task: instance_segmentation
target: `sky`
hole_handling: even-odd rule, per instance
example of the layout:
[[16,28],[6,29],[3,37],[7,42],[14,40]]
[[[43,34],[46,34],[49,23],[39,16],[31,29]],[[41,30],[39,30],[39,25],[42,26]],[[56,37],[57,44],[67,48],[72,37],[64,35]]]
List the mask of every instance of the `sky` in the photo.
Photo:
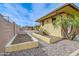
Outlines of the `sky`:
[[[40,24],[36,22],[35,21],[42,17],[51,12],[57,8],[63,5],[64,4],[58,3],[10,3],[12,4],[8,3],[0,3],[0,14],[1,14],[7,18],[9,17],[9,20],[12,21],[17,22],[15,23],[21,26],[34,26]],[[75,4],[75,5],[79,7],[79,4]]]

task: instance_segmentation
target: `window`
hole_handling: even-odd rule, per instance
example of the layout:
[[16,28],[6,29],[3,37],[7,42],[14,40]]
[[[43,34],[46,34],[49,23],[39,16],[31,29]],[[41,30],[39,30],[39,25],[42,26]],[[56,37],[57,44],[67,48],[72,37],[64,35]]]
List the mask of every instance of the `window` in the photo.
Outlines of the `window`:
[[42,21],[42,26],[44,26],[44,21]]
[[52,24],[56,19],[57,18],[52,18]]

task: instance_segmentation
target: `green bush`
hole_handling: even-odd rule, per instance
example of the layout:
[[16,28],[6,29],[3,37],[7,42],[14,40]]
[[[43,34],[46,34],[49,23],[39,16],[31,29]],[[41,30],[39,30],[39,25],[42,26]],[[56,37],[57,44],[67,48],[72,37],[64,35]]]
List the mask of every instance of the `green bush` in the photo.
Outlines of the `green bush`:
[[45,30],[43,30],[43,34],[46,35],[48,35],[48,32]]
[[45,35],[48,35],[47,29],[46,31],[44,28],[40,27],[40,31]]

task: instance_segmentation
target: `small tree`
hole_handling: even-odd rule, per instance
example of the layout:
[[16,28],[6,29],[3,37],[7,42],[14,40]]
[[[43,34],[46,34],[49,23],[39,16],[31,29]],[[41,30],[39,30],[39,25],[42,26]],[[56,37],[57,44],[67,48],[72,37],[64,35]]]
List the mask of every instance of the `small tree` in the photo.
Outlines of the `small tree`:
[[48,31],[42,27],[40,27],[40,31],[45,35],[49,35]]
[[62,30],[64,34],[64,36],[68,39],[69,39],[73,40],[78,33],[79,25],[79,16],[75,15],[68,15],[66,16],[62,15],[58,15],[56,18],[56,19],[53,24],[55,27],[60,26],[64,29]]

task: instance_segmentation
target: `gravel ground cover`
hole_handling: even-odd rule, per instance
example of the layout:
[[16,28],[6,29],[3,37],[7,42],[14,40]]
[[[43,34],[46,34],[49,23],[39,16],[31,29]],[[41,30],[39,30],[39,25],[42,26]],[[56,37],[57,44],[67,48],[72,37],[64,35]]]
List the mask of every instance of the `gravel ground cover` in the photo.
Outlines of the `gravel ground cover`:
[[78,54],[75,56],[79,56],[79,52]]
[[[9,56],[67,56],[78,49],[79,49],[79,42],[68,40],[65,39],[65,40],[60,41],[53,44],[50,44],[50,45],[38,39],[39,41],[39,47],[31,49],[26,50],[28,49],[24,50],[15,52],[6,52],[0,55]],[[25,37],[23,34],[24,37],[20,37],[23,39]],[[27,37],[27,35],[25,36]],[[29,39],[27,39],[27,40],[28,40]],[[23,43],[23,40],[22,41]],[[78,55],[79,55],[79,54],[78,53]]]
[[45,46],[43,45],[39,42],[40,43],[38,48],[28,49],[30,50],[24,50],[16,52],[5,53],[5,56],[67,56],[76,50],[79,49],[79,42],[72,41],[68,40],[64,40],[57,42],[57,43]]
[[50,45],[42,49],[49,55],[54,56],[67,56],[78,49],[79,49],[79,42],[68,40],[63,40],[55,44]]
[[27,34],[18,34],[12,43],[13,44],[21,43],[31,41],[33,41],[29,35]]
[[42,48],[45,47],[39,43],[39,47],[31,49],[25,50],[14,52],[12,52],[8,53],[8,52],[3,55],[8,56],[48,56]]

